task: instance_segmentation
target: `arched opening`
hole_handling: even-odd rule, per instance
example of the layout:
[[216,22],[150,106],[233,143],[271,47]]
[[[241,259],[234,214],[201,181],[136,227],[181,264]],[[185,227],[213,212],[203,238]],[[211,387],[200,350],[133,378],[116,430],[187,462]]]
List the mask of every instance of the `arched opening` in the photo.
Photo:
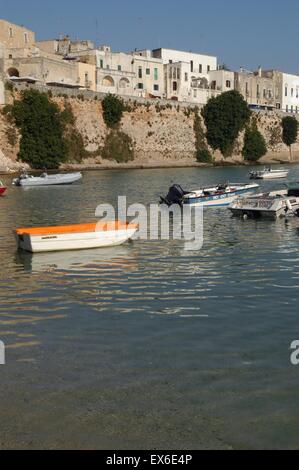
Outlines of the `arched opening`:
[[112,77],[111,76],[107,76],[105,77],[104,77],[102,81],[102,85],[106,87],[114,87],[114,81]]
[[20,73],[19,72],[16,68],[12,67],[8,69],[7,72],[8,76],[11,77],[20,77]]
[[178,85],[176,81],[174,81],[173,84],[173,91],[177,91],[178,87]]
[[128,79],[124,77],[120,79],[119,83],[119,87],[122,88],[126,88],[130,86],[130,82],[129,79]]

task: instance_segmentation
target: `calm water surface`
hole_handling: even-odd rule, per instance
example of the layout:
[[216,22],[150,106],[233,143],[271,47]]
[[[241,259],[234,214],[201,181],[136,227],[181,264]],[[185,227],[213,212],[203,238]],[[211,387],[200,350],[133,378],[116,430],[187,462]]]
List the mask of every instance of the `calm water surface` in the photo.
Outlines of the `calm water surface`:
[[[10,188],[6,196],[0,199],[0,338],[6,345],[6,366],[0,366],[0,448],[83,448],[130,449],[154,448],[183,449],[216,448],[299,448],[299,368],[290,365],[290,343],[299,337],[299,221],[245,221],[233,219],[227,209],[212,209],[204,214],[204,246],[200,252],[184,252],[182,243],[177,241],[139,241],[116,248],[91,251],[31,255],[17,252],[12,232],[17,227],[93,221],[96,206],[102,202],[116,204],[118,194],[127,195],[129,202],[151,203],[157,201],[160,194],[165,194],[171,183],[178,182],[188,189],[225,180],[247,181],[248,168],[215,168],[206,169],[87,172],[82,184],[67,187],[30,189]],[[291,166],[290,180],[299,181],[299,166]],[[263,183],[264,188],[280,187],[281,183]]]

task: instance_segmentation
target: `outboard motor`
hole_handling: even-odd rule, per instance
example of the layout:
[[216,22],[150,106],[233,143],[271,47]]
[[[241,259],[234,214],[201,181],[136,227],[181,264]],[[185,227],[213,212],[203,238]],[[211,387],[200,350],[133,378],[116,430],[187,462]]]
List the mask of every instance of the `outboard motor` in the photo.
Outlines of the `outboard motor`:
[[182,208],[183,204],[183,197],[189,192],[184,191],[180,185],[176,184],[169,188],[169,192],[165,198],[161,197],[160,200],[160,204],[165,204],[169,207],[174,204],[179,204]]

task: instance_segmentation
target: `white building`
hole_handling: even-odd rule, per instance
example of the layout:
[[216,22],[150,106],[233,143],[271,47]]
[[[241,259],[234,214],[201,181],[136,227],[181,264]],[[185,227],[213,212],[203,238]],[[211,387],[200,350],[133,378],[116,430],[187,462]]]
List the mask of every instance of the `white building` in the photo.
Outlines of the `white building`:
[[180,62],[189,64],[189,73],[193,76],[197,78],[205,77],[208,78],[208,75],[211,70],[217,70],[217,57],[195,53],[163,48],[152,50],[153,57],[163,60],[163,64],[167,64],[178,63]]
[[112,52],[110,46],[104,45],[97,49],[83,51],[79,51],[73,54],[81,60],[95,65],[97,70],[97,91],[100,92],[147,98],[154,97],[164,98],[164,70],[162,61],[152,57],[150,50],[140,51],[136,51],[130,54],[119,52]]
[[282,110],[288,113],[299,113],[299,76],[290,74],[282,73]]
[[220,70],[214,70],[210,71],[209,76],[210,89],[218,91],[223,92],[225,92],[230,91],[234,89],[234,82],[235,76],[234,72],[222,69],[218,69]]
[[160,59],[164,65],[164,77],[166,98],[179,101],[202,104],[205,104],[212,95],[216,94],[210,90],[209,81],[209,75],[212,70],[217,70],[217,59],[216,57],[169,49],[157,49],[152,51],[153,57]]

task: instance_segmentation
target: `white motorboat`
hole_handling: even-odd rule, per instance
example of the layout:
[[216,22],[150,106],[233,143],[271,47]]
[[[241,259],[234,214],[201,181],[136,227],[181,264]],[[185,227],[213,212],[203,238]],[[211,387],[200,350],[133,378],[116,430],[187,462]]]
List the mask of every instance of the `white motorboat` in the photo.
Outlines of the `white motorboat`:
[[17,246],[23,250],[35,253],[45,252],[74,250],[98,248],[114,246],[120,245],[132,238],[138,229],[138,225],[127,222],[115,221],[117,222],[104,222],[48,227],[26,228],[20,228],[16,230]]
[[250,172],[249,177],[250,175],[250,179],[280,179],[287,178],[289,173],[289,171],[284,169],[278,169],[274,170],[270,167],[266,168],[265,166],[264,170],[258,171],[254,171]]
[[184,191],[180,185],[173,185],[169,190],[168,195],[164,198],[161,197],[160,203],[165,204],[169,207],[174,204],[179,204],[180,206],[187,205],[194,207],[198,206],[209,207],[217,207],[228,206],[234,200],[242,195],[253,194],[259,187],[259,185],[254,183],[249,184],[243,183],[229,184],[231,183],[225,183],[217,186],[205,188],[194,191]]
[[276,219],[290,215],[299,217],[299,189],[291,189],[287,190],[275,191],[267,193],[259,194],[249,197],[241,197],[234,201],[229,207],[234,216],[239,216],[245,218],[265,218]]
[[13,186],[30,187],[44,186],[63,185],[69,185],[74,183],[82,179],[82,173],[76,172],[77,173],[53,174],[53,175],[45,173],[37,177],[30,175],[26,173],[21,174],[20,177],[13,180]]

